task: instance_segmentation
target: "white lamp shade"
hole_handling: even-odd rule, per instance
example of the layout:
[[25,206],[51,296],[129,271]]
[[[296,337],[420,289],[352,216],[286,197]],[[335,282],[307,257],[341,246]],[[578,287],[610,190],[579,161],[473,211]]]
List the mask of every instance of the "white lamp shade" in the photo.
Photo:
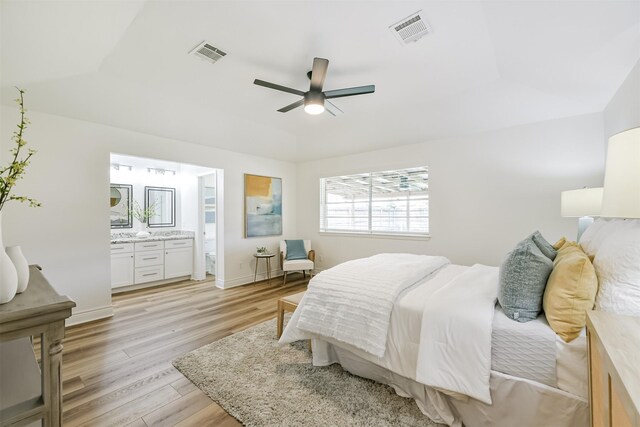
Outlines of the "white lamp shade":
[[563,191],[561,194],[561,217],[568,217],[599,216],[601,211],[603,196],[603,187],[597,188],[587,188],[575,190]]
[[604,191],[602,211],[602,216],[607,217],[630,218],[640,218],[640,126],[617,134],[609,138],[604,185]]

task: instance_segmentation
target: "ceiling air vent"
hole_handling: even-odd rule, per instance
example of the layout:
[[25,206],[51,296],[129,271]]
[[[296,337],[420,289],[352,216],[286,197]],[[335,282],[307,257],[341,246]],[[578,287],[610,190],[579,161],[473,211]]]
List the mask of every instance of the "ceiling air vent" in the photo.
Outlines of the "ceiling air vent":
[[194,55],[204,60],[214,63],[227,55],[227,52],[213,46],[205,41],[201,43],[196,47],[192,50],[189,53]]
[[432,32],[432,30],[422,14],[421,10],[394,24],[389,27],[391,31],[402,44],[408,44],[416,41],[422,37]]

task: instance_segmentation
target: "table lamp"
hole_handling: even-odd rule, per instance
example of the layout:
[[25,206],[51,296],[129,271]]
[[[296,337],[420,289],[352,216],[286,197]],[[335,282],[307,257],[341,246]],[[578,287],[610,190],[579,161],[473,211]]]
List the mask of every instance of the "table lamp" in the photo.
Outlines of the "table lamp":
[[593,216],[600,216],[602,206],[603,194],[603,188],[586,188],[561,192],[561,217],[578,217],[578,233],[577,238],[578,240],[587,227],[593,223]]
[[640,126],[617,134],[609,138],[605,173],[602,212],[601,216],[623,218],[640,218]]

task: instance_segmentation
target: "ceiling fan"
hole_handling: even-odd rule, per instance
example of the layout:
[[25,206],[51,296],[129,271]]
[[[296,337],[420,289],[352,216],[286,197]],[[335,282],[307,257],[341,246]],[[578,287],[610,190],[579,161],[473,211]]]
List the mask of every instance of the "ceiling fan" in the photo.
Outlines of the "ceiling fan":
[[306,113],[313,115],[320,114],[326,110],[331,114],[335,116],[343,112],[328,99],[366,94],[375,92],[375,85],[371,85],[326,91],[322,91],[327,71],[329,60],[322,58],[314,58],[312,70],[306,73],[310,80],[310,89],[306,92],[272,83],[257,79],[254,80],[254,84],[277,90],[301,96],[304,98],[277,110],[284,113],[303,105]]

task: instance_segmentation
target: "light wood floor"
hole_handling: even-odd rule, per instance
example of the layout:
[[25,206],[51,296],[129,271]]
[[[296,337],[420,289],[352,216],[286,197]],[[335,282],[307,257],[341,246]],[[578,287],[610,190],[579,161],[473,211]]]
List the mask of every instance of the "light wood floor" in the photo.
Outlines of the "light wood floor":
[[67,328],[63,356],[64,425],[68,427],[81,426],[220,426],[220,427],[241,425],[204,394],[171,365],[171,360],[180,355],[256,324],[275,317],[277,300],[283,296],[305,290],[308,281],[297,275],[289,277],[286,287],[281,287],[281,279],[274,279],[270,285],[265,282],[224,290],[216,288],[212,282],[182,282],[178,284],[120,294],[113,297],[114,313],[113,318]]

